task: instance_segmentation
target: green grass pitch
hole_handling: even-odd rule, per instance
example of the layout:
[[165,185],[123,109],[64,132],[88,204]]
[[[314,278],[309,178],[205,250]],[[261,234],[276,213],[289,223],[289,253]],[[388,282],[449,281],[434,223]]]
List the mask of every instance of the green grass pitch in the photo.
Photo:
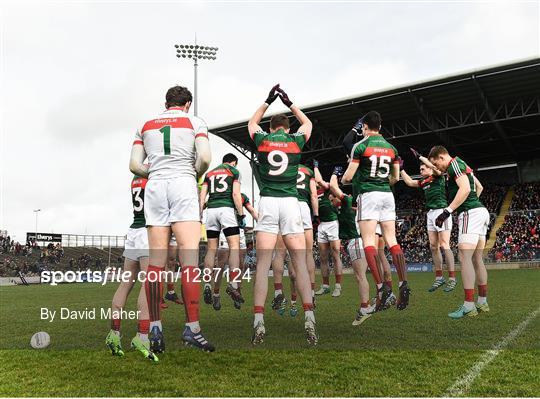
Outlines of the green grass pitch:
[[[376,314],[358,328],[351,325],[358,303],[357,287],[351,275],[344,276],[343,295],[337,299],[328,295],[318,298],[316,313],[320,343],[316,348],[308,348],[304,338],[302,312],[295,318],[280,316],[266,307],[267,338],[262,346],[254,348],[250,344],[252,320],[251,286],[245,285],[246,305],[238,312],[222,289],[222,310],[218,312],[201,302],[202,330],[218,350],[210,354],[183,347],[180,339],[184,317],[183,307],[172,303],[163,313],[167,350],[158,364],[152,364],[137,353],[127,349],[136,329],[136,321],[124,321],[122,325],[123,343],[127,353],[124,358],[112,357],[103,343],[110,325],[107,320],[56,320],[52,323],[40,320],[40,307],[59,310],[61,306],[79,310],[109,307],[116,285],[76,284],[55,286],[5,287],[0,288],[0,396],[361,396],[440,396],[488,350],[510,332],[540,305],[539,270],[490,271],[489,294],[491,313],[453,322],[446,315],[462,302],[461,283],[453,293],[427,292],[434,276],[430,273],[410,273],[410,284],[413,291],[410,306],[404,311],[392,309]],[[481,374],[464,394],[468,396],[540,396],[540,317],[536,317],[527,327]],[[51,336],[51,346],[44,350],[32,350],[29,345],[30,336],[37,331],[47,331]],[[128,309],[135,309],[135,290],[129,299]],[[285,277],[285,293],[289,292],[288,281]]]

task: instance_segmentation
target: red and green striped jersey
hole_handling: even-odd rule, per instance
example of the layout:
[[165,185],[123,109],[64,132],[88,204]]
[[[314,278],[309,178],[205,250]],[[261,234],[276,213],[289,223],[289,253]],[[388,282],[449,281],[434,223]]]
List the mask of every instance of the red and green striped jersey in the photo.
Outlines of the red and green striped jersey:
[[131,189],[133,209],[133,216],[134,214],[133,222],[129,228],[141,228],[146,226],[146,222],[144,212],[144,201],[145,187],[148,180],[145,178],[134,176],[131,183]]
[[306,203],[311,204],[311,192],[310,183],[313,178],[314,180],[314,173],[311,169],[304,165],[300,163],[298,170],[297,182],[296,186],[298,191],[298,200]]
[[380,135],[367,136],[353,147],[352,154],[352,162],[360,164],[356,172],[357,178],[352,181],[356,185],[355,192],[362,193],[375,191],[390,192],[391,190],[389,180],[389,176],[391,172],[391,165],[395,163],[399,163],[398,157],[398,153],[395,147],[389,143]]
[[425,205],[427,210],[437,209],[441,209],[447,207],[448,203],[446,198],[445,181],[445,177],[441,175],[433,175],[418,181],[419,187],[423,189],[424,194],[425,198]]
[[476,192],[476,187],[474,182],[473,171],[464,161],[457,157],[456,157],[451,160],[447,170],[448,178],[448,188],[450,201],[453,201],[458,191],[458,186],[456,181],[460,176],[466,175],[468,179],[471,190],[465,201],[455,210],[459,213],[464,211],[476,208],[483,207],[483,205],[480,201]]
[[227,164],[221,164],[206,174],[203,185],[207,185],[208,189],[209,197],[207,205],[208,208],[229,207],[233,208],[235,207],[233,199],[233,183],[236,181],[240,181],[240,173],[234,166]]
[[256,132],[253,136],[254,143],[257,147],[257,154],[259,163],[258,172],[261,184],[260,189],[260,195],[264,197],[297,197],[298,193],[296,186],[298,171],[298,166],[300,162],[302,149],[306,142],[304,134],[300,132],[294,133],[286,133],[282,128],[277,131],[272,133],[268,133],[261,130]]
[[338,211],[336,207],[332,203],[329,198],[330,190],[321,191],[321,189],[318,193],[319,205],[319,217],[321,222],[329,222],[334,221],[338,219]]
[[339,224],[339,238],[341,239],[348,240],[353,239],[361,237],[358,232],[356,220],[356,212],[353,206],[353,197],[351,196],[345,195],[341,201],[341,204],[339,208],[338,218]]

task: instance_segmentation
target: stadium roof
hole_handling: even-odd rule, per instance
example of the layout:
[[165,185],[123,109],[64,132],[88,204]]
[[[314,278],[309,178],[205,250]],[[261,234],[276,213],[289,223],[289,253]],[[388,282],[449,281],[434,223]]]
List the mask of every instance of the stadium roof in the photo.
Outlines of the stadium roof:
[[[371,109],[381,112],[383,122],[382,134],[396,146],[407,162],[411,158],[407,147],[414,147],[426,154],[434,144],[444,144],[451,153],[466,159],[474,168],[537,158],[540,147],[540,58],[533,58],[406,85],[331,101],[301,108],[314,123],[313,136],[304,149],[304,162],[315,157],[327,165],[344,161],[341,143],[344,136],[359,117]],[[254,148],[247,131],[247,120],[211,128],[212,133],[218,135],[248,157]],[[266,129],[269,120],[269,115],[263,119],[261,126]],[[298,125],[292,121],[292,131]]]

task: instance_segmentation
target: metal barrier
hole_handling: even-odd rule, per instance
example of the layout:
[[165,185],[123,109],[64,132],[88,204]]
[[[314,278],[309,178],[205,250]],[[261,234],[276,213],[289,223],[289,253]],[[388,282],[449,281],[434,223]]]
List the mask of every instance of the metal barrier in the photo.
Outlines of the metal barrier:
[[62,234],[62,247],[92,247],[101,249],[112,248],[123,248],[125,243],[126,236],[91,235],[69,234]]

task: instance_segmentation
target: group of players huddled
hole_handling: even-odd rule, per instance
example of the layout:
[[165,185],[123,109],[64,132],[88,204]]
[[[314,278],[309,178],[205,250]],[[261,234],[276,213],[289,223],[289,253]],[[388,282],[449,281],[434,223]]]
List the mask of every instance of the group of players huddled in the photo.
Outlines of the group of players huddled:
[[[341,296],[341,243],[350,257],[361,299],[352,325],[359,325],[373,314],[394,305],[401,311],[408,306],[410,293],[405,256],[396,238],[396,211],[392,186],[402,178],[408,186],[421,188],[426,193],[427,227],[436,275],[431,292],[445,285],[445,291],[452,291],[456,285],[453,254],[449,242],[453,212],[458,213],[459,229],[458,246],[465,300],[449,317],[457,319],[487,311],[487,274],[482,257],[490,215],[480,202],[481,185],[465,162],[457,157],[451,157],[443,146],[434,146],[426,158],[411,148],[419,162],[421,179],[415,181],[405,172],[396,148],[381,135],[381,116],[373,110],[359,119],[343,141],[349,167],[335,166],[329,181],[325,181],[315,160],[312,168],[301,164],[302,150],[312,133],[312,123],[277,83],[248,122],[248,132],[256,147],[256,164],[252,165],[260,190],[258,210],[254,209],[246,195],[241,192],[241,177],[237,168],[238,158],[233,154],[225,155],[220,165],[209,171],[211,153],[206,122],[188,113],[193,98],[187,87],[175,86],[167,91],[164,111],[137,131],[131,154],[130,169],[134,176],[131,184],[134,218],[126,238],[124,271],[147,273],[138,297],[138,332],[130,344],[154,362],[165,349],[161,312],[163,306],[163,282],[167,283],[166,299],[185,305],[186,320],[182,338],[185,344],[207,351],[216,350],[202,333],[199,321],[200,284],[204,283],[203,300],[219,311],[221,278],[225,276],[227,283],[226,293],[231,297],[235,308],[240,309],[244,302],[240,282],[250,272],[244,270],[246,211],[255,219],[256,265],[253,301],[254,316],[252,344],[262,344],[265,337],[264,309],[267,297],[269,271],[273,270],[275,290],[271,308],[283,314],[286,300],[282,288],[285,256],[290,258],[291,300],[290,315],[297,316],[296,297],[300,296],[305,318],[304,328],[308,345],[317,345],[318,339],[315,316],[315,295],[330,294],[329,261],[331,257],[335,276],[334,298]],[[288,107],[300,125],[296,132],[290,132],[289,119],[285,114],[272,115],[268,132],[259,127],[267,108],[278,98]],[[113,317],[106,343],[113,355],[123,355],[120,332],[120,319]],[[122,310],[134,281],[120,283],[113,299],[112,310]],[[198,253],[201,234],[201,219],[206,208],[207,251],[203,269],[199,267]],[[315,263],[313,249],[315,231],[320,257],[322,286],[315,292]],[[168,270],[174,272],[176,258],[180,266],[181,300],[177,295]],[[385,253],[387,247],[398,276],[398,293],[393,294],[391,269]],[[370,301],[370,286],[366,273],[369,268],[376,287],[376,297]],[[449,281],[443,279],[441,248],[449,271]],[[478,284],[478,300],[474,301],[474,283]]]

